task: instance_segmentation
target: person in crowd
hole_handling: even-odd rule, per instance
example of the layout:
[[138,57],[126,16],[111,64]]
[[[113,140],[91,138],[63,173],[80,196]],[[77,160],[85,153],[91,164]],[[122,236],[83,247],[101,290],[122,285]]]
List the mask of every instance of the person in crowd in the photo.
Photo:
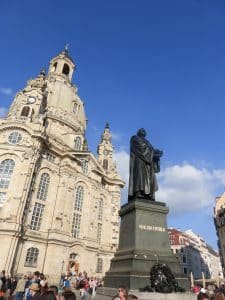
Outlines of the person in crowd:
[[17,285],[15,291],[15,299],[18,300],[23,300],[23,298],[25,290],[25,286],[27,278],[27,276],[25,275],[19,279],[17,283]]
[[49,290],[45,292],[41,295],[41,300],[57,300],[54,292]]
[[118,292],[117,296],[112,299],[114,300],[127,300],[128,292],[128,290],[126,286],[119,286],[118,291],[116,292]]
[[89,281],[89,289],[88,291],[91,296],[92,299],[95,297],[97,284],[97,280],[95,278],[91,278]]
[[89,285],[87,279],[83,279],[80,283],[79,285],[80,291],[81,300],[87,300],[89,299],[89,295],[88,291],[89,289]]
[[76,300],[76,296],[75,293],[70,290],[65,290],[67,291],[63,292],[62,297],[63,300]]
[[70,288],[70,278],[66,276],[63,281],[63,288],[65,289],[66,288]]
[[12,281],[11,280],[10,276],[6,276],[6,291],[5,298],[8,300],[11,298]]
[[42,272],[40,275],[40,283],[41,287],[45,287],[47,285],[47,281],[46,278]]
[[16,277],[12,277],[11,282],[11,286],[10,299],[14,298],[13,297],[13,295],[15,291],[17,284],[17,278]]
[[29,287],[31,295],[31,300],[41,300],[41,296],[39,284],[34,282],[35,283],[32,283],[30,287]]
[[221,292],[217,292],[215,296],[215,300],[225,300],[225,297],[223,293]]
[[0,299],[3,300],[5,296],[6,290],[6,281],[5,270],[2,270],[1,274],[0,275],[1,284],[0,293]]
[[53,291],[55,295],[57,300],[59,300],[59,291],[57,286],[55,285],[50,285],[49,290],[49,291]]
[[31,296],[29,288],[33,281],[33,277],[32,275],[28,275],[27,280],[25,286],[25,300],[30,300],[31,298]]
[[197,300],[204,300],[209,299],[209,296],[206,289],[205,288],[201,288],[199,293],[197,297]]
[[39,271],[35,271],[33,275],[33,280],[31,280],[35,283],[40,284],[41,279],[40,278],[40,272]]

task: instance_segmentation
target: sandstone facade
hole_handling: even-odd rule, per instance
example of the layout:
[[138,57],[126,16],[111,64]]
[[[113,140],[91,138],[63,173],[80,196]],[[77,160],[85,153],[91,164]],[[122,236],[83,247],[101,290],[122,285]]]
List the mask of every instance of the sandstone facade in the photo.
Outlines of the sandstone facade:
[[111,141],[111,134],[107,123],[103,133],[97,151],[97,157],[89,151],[85,134],[87,121],[82,100],[78,96],[76,87],[72,82],[72,76],[75,69],[75,65],[66,49],[51,60],[48,74],[44,70],[34,79],[28,81],[26,87],[17,93],[6,118],[0,120],[0,238],[1,247],[0,269],[5,269],[7,273],[27,273],[39,270],[52,277],[57,281],[60,277],[61,273],[87,271],[90,275],[102,276],[109,267],[109,264],[118,244],[119,227],[118,212],[120,205],[121,188],[125,185],[117,172],[113,157],[113,147]]

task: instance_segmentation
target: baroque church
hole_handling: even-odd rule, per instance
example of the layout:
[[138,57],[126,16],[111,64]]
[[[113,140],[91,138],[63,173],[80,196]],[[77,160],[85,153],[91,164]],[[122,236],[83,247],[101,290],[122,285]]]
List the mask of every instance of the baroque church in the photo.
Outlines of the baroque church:
[[17,93],[5,118],[0,119],[0,239],[1,246],[0,269],[9,274],[30,273],[38,270],[49,276],[55,281],[59,280],[61,274],[69,272],[76,274],[85,270],[89,275],[102,277],[109,267],[111,259],[118,245],[119,231],[119,222],[118,211],[120,207],[121,190],[125,184],[117,172],[113,156],[112,137],[107,123],[104,129],[97,150],[96,156],[89,151],[85,135],[87,121],[84,109],[84,105],[77,93],[77,88],[72,82],[72,78],[75,67],[75,63],[69,55],[67,48],[50,61],[48,73],[43,70],[36,78],[28,81],[26,87]]

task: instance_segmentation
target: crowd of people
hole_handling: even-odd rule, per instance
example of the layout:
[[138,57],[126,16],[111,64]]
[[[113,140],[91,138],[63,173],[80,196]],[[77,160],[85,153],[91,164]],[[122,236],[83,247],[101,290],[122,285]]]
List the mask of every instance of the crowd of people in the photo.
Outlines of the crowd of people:
[[[95,298],[97,288],[102,286],[102,282],[100,279],[93,277],[88,277],[88,275],[85,271],[77,276],[73,276],[69,275],[68,276],[62,275],[60,281],[59,285],[49,285],[48,280],[43,273],[36,271],[30,275],[23,275],[14,277],[6,276],[5,271],[2,271],[0,275],[0,300],[76,300],[79,296],[79,299],[84,300],[91,300]],[[126,287],[122,286],[117,289],[117,295],[112,299],[126,300],[139,299],[134,295],[129,295]]]
[[196,285],[192,288],[192,292],[196,294],[197,296],[197,300],[208,300],[206,299],[215,300],[225,300],[225,284],[222,282],[219,287],[215,284],[209,284],[204,288],[200,286]]

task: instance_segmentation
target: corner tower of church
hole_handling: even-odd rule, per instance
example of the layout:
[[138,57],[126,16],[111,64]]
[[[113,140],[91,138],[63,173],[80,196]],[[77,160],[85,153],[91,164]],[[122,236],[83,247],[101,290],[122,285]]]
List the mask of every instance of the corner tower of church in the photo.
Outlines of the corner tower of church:
[[75,65],[69,54],[67,48],[51,60],[48,72],[43,69],[37,77],[28,81],[24,89],[17,93],[5,119],[0,119],[0,235],[1,246],[0,268],[5,269],[7,273],[27,273],[38,270],[50,276],[57,283],[62,272],[76,274],[85,270],[92,276],[103,276],[117,247],[119,230],[118,211],[120,206],[121,188],[125,185],[116,170],[116,165],[112,158],[113,148],[108,123],[103,132],[98,148],[96,157],[89,151],[85,134],[87,122],[83,103],[77,93],[77,88],[72,82]]

